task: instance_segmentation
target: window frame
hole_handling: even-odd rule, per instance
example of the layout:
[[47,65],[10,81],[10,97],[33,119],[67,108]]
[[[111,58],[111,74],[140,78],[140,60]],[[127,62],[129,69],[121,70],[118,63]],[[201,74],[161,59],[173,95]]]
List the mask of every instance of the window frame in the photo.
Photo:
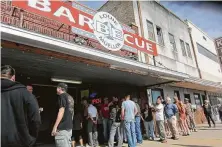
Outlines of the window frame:
[[[180,44],[182,52],[182,55],[185,57],[189,56],[187,54],[187,53],[185,45],[185,43],[181,38],[180,40]],[[183,42],[183,48],[182,46],[181,42],[182,44]]]
[[[185,42],[186,52],[187,50],[187,56],[192,59],[192,54],[189,43]],[[190,49],[187,48],[188,46],[189,48]]]
[[172,44],[171,41],[170,36],[173,37],[174,45],[173,43],[173,48],[170,48],[173,50],[171,51],[178,52],[177,50],[176,43],[175,39],[173,34],[169,33],[168,33],[170,44]]
[[[154,25],[151,21],[147,20],[146,19],[147,31],[148,35],[148,39],[155,42],[156,41],[155,36]],[[152,29],[153,38],[150,38],[149,31],[150,33]],[[152,26],[152,28],[150,28],[148,24],[151,24]]]
[[[164,42],[163,33],[162,28],[156,25],[156,32],[158,44],[164,46],[165,45]],[[160,35],[161,40],[161,44],[159,41],[159,36],[157,31],[158,27],[160,29],[161,37]]]

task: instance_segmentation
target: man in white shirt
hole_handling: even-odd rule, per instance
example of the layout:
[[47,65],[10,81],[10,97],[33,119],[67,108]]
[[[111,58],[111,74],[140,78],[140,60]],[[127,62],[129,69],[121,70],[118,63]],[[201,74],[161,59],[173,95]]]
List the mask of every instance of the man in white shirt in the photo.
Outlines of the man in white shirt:
[[89,99],[88,115],[88,125],[87,127],[89,139],[89,146],[95,147],[98,146],[98,139],[97,124],[98,116],[97,109],[96,107],[92,105],[92,101],[90,100]]
[[164,123],[164,112],[163,114],[164,110],[164,107],[161,100],[161,99],[160,95],[157,99],[157,104],[155,108],[156,115],[156,119],[157,129],[159,133],[160,139],[160,140],[162,143],[166,143],[167,142],[166,137]]

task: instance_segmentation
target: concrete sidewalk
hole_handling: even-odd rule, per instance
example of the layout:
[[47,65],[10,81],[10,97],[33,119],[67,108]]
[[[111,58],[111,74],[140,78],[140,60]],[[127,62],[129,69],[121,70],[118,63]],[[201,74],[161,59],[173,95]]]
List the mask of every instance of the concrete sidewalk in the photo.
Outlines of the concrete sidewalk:
[[[161,143],[157,141],[150,141],[144,140],[143,144],[139,147],[222,147],[222,124],[217,124],[216,128],[208,128],[208,125],[206,124],[202,125],[199,125],[198,128],[198,132],[194,132],[189,136],[181,136],[180,139],[175,141],[175,140],[168,139],[168,143],[164,144]],[[45,145],[43,146],[39,146],[42,147],[55,147],[55,145]],[[128,147],[126,146],[128,145],[124,144],[125,147]],[[106,146],[102,146],[100,147],[104,147]]]

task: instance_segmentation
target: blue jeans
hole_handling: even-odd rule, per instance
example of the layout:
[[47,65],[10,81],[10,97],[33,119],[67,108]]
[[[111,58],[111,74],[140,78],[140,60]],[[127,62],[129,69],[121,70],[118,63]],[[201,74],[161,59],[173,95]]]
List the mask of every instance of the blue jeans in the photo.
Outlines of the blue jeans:
[[102,122],[103,120],[103,130],[104,140],[107,141],[108,139],[110,129],[109,126],[109,119],[105,118],[103,118]]
[[135,119],[135,129],[136,135],[137,143],[142,144],[143,138],[142,140],[141,127],[141,122],[140,124],[141,120],[141,117],[140,116],[136,116]]
[[124,121],[124,124],[126,132],[127,139],[128,143],[128,147],[136,147],[136,139],[135,126],[135,122],[133,121]]
[[146,121],[144,121],[145,126],[146,130],[146,134],[149,140],[151,136],[152,139],[154,139],[154,124],[153,120],[148,122]]

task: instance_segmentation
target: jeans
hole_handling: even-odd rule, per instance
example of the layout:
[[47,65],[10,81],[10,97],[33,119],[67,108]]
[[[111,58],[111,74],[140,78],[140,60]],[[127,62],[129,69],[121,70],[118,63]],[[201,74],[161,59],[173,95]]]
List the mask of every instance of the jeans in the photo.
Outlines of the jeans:
[[108,147],[114,147],[114,138],[117,132],[118,136],[118,147],[122,147],[123,141],[123,124],[120,122],[113,122],[112,126],[111,127],[109,140],[108,145]]
[[212,117],[212,114],[208,114],[206,117],[209,125],[209,127],[211,127],[211,123],[210,120],[212,121],[215,126],[215,122]]
[[133,121],[124,121],[124,126],[126,130],[126,134],[128,143],[128,147],[136,147],[136,139],[135,126],[135,122]]
[[154,124],[153,120],[151,121],[146,122],[148,121],[146,121],[144,122],[146,131],[146,136],[147,134],[148,139],[150,139],[150,136],[153,140],[155,138],[154,133]]
[[172,137],[179,138],[179,133],[177,127],[177,120],[176,116],[172,116],[172,117],[167,120],[167,121],[169,125],[170,130],[172,134]]
[[108,133],[110,130],[109,123],[109,119],[105,118],[104,117],[102,121],[103,123],[103,132],[104,140],[107,141],[108,139],[109,133]]
[[55,137],[55,143],[56,147],[70,147],[72,146],[71,143],[72,130],[62,130],[58,131],[56,136]]
[[189,123],[189,127],[192,129],[196,129],[196,124],[195,123],[194,116],[192,115],[187,115],[187,122]]
[[141,117],[140,116],[136,116],[135,119],[135,129],[136,135],[137,143],[142,144],[143,138],[142,139],[141,128],[141,122],[140,124],[141,120]]
[[89,139],[88,138],[89,142],[89,146],[94,146],[92,147],[97,146],[98,146],[98,135],[97,128],[97,124],[95,124],[90,120],[88,120],[88,124],[87,127]]
[[166,138],[165,129],[164,124],[164,120],[157,120],[156,123],[157,125],[157,129],[161,140],[165,140]]

